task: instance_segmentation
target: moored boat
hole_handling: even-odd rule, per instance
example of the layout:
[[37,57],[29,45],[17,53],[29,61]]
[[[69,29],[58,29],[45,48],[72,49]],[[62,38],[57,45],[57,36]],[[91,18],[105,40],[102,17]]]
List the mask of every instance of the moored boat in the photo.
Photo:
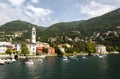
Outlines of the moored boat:
[[4,60],[0,59],[0,65],[4,65],[5,64]]
[[69,60],[67,56],[63,56],[63,61],[68,61]]
[[31,60],[29,60],[25,62],[25,64],[30,65],[36,64]]

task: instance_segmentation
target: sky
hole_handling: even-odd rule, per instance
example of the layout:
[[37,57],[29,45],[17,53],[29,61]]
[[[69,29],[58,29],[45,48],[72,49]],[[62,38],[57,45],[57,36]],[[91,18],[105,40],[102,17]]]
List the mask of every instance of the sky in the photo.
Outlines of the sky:
[[85,20],[94,17],[99,16],[116,9],[119,8],[120,8],[120,0],[0,0],[0,25],[2,25],[10,21],[16,20],[20,20],[29,22],[36,25],[41,26],[47,27],[53,24],[60,22],[69,22],[74,21]]

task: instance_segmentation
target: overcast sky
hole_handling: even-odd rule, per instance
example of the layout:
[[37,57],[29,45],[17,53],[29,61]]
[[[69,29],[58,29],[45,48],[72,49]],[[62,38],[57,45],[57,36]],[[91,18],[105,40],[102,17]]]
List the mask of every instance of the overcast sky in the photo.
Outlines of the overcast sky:
[[67,22],[80,20],[89,19],[89,18],[102,15],[108,12],[118,8],[120,7],[120,0],[0,0],[0,25],[1,25],[7,22],[15,20],[21,20],[25,21],[30,22],[37,25],[46,27],[51,25],[55,23],[62,22]]

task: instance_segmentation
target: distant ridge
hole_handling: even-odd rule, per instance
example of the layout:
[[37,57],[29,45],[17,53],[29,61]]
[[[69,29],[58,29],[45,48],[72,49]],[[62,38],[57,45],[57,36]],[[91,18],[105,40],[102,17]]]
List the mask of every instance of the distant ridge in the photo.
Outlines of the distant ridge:
[[96,17],[86,20],[79,21],[67,22],[63,22],[51,25],[50,27],[45,30],[43,34],[45,34],[43,35],[49,37],[54,36],[52,37],[60,35],[64,35],[68,36],[73,37],[72,34],[70,36],[71,31],[79,31],[81,32],[81,36],[84,37],[92,35],[94,31],[101,32],[103,32],[107,30],[111,30],[115,28],[115,26],[120,26],[120,8],[119,8],[115,10],[105,14],[101,16]]

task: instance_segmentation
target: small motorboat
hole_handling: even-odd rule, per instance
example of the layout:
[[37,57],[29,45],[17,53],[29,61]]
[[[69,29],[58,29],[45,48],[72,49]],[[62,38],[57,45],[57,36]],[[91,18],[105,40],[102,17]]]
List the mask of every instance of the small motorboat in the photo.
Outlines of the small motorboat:
[[100,58],[101,58],[105,57],[102,55],[97,56]]
[[69,60],[67,56],[63,56],[63,61],[68,61]]
[[82,56],[83,59],[86,59],[86,56]]
[[4,60],[0,59],[0,65],[4,65],[5,64]]
[[30,65],[36,64],[31,60],[29,60],[25,62],[25,64]]
[[78,60],[77,56],[69,56],[69,58],[73,59]]
[[43,59],[39,59],[36,61],[43,62]]
[[16,62],[16,59],[11,59],[12,62]]

